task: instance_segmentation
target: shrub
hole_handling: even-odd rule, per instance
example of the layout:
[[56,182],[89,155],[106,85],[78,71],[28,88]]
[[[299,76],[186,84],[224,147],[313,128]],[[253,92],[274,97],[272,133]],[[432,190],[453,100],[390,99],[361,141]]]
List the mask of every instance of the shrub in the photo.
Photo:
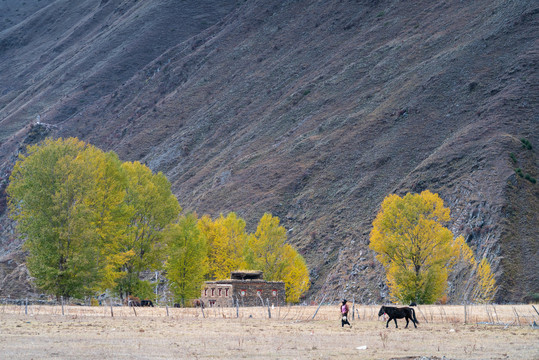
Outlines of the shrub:
[[532,146],[530,142],[530,141],[524,138],[521,138],[521,141],[523,145],[523,147],[529,150],[533,149],[532,148]]
[[527,180],[533,183],[534,184],[536,183],[536,179],[533,177],[528,173],[526,173],[524,177]]
[[515,154],[511,152],[510,155],[509,155],[514,164],[518,163],[517,162],[517,160]]
[[521,169],[519,168],[517,168],[513,170],[517,173],[515,174],[517,174],[521,177],[523,177],[523,174]]

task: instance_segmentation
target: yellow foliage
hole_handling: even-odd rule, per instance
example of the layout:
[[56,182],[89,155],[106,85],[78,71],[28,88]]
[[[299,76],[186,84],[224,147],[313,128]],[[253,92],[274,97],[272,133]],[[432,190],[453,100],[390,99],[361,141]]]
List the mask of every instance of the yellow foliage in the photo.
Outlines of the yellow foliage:
[[450,210],[444,206],[441,198],[427,190],[419,194],[408,194],[402,198],[394,194],[387,196],[382,203],[382,208],[373,223],[373,229],[370,235],[370,248],[377,253],[377,259],[385,266],[389,289],[393,298],[402,302],[414,301],[424,303],[432,303],[444,295],[447,285],[447,277],[458,251],[456,244],[462,248],[461,241],[453,241],[453,233],[442,225],[450,219]]
[[287,239],[286,229],[279,225],[279,219],[266,212],[260,220],[255,234],[249,237],[249,244],[246,254],[246,263],[250,269],[262,270],[264,273],[264,278],[269,281],[284,281],[286,290],[286,301],[293,303],[298,302],[302,294],[307,291],[310,285],[308,270],[304,259],[293,247],[285,243]]
[[237,216],[235,213],[231,212],[225,218],[222,214],[213,222],[210,217],[206,215],[201,218],[198,223],[199,228],[206,238],[208,242],[209,277],[213,279],[225,279],[229,278],[231,272],[246,267],[243,259],[245,248],[247,244],[247,235],[245,232],[245,221]]
[[476,281],[476,285],[473,292],[472,298],[474,302],[485,303],[489,303],[493,301],[497,288],[493,273],[492,273],[490,264],[485,257],[477,264]]

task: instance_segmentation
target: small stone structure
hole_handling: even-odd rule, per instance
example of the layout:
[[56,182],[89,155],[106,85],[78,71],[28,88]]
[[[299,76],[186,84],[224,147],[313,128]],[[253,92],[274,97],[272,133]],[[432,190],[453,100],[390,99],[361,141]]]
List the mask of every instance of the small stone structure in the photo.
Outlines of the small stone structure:
[[205,282],[201,292],[201,299],[207,307],[229,307],[236,306],[236,302],[239,306],[262,306],[260,298],[264,300],[264,305],[268,306],[268,300],[270,306],[283,306],[286,302],[285,284],[281,281],[267,281],[263,280],[263,271],[235,271],[231,273],[231,279]]

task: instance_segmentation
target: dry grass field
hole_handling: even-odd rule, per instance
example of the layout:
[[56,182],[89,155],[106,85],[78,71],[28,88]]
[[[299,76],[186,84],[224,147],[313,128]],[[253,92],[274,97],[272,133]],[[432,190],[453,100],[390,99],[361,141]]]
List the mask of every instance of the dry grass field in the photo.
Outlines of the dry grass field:
[[377,316],[378,306],[356,306],[356,317],[351,328],[341,328],[337,307],[323,306],[312,321],[316,307],[298,306],[271,309],[272,319],[268,319],[268,308],[240,308],[238,314],[234,308],[218,309],[206,309],[203,316],[200,309],[177,309],[155,308],[136,308],[136,315],[132,308],[114,306],[112,318],[110,307],[65,306],[63,316],[61,306],[5,306],[0,306],[0,359],[238,359],[413,359],[422,357],[435,359],[539,359],[539,330],[531,328],[532,321],[539,322],[539,316],[530,305],[467,306],[465,323],[464,306],[419,306],[417,311],[419,327],[404,329],[405,321],[400,320],[398,330],[392,322],[387,330],[383,319]]

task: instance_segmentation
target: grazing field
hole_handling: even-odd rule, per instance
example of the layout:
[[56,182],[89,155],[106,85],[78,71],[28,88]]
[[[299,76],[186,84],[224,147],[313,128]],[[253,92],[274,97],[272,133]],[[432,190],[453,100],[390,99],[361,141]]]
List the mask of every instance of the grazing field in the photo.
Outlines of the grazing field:
[[399,319],[399,328],[395,329],[393,321],[386,330],[384,320],[376,315],[380,306],[356,306],[356,317],[350,328],[340,326],[338,307],[327,306],[321,307],[313,320],[317,307],[299,306],[270,309],[272,318],[268,318],[268,308],[231,308],[205,309],[204,314],[198,309],[112,307],[113,318],[110,307],[65,306],[63,316],[61,306],[26,306],[2,305],[0,309],[0,359],[235,359],[239,358],[278,359],[412,359],[420,357],[435,359],[539,359],[539,330],[532,327],[533,322],[539,322],[539,316],[530,305],[467,306],[465,315],[464,306],[421,306],[417,308],[418,328],[404,328],[406,322]]

